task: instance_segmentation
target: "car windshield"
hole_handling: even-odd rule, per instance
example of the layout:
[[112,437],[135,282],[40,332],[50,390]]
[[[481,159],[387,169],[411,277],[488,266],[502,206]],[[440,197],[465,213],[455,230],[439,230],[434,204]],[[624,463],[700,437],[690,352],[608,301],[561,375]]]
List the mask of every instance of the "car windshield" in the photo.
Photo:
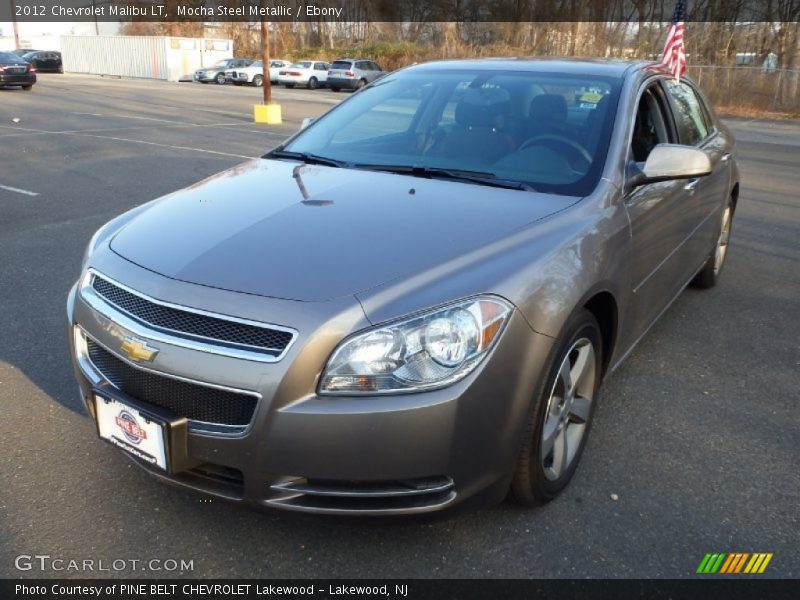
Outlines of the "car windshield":
[[227,66],[231,61],[228,59],[222,59],[224,60],[220,60],[213,65],[212,68],[223,68]]
[[263,68],[263,62],[261,59],[250,64],[249,67],[254,68]]
[[621,80],[617,78],[520,71],[435,70],[429,69],[396,73],[361,91],[317,121],[279,150],[356,168],[406,172],[423,176],[472,173],[487,179],[527,184],[524,188],[572,196],[587,195],[597,186],[605,161]]
[[36,57],[34,56],[38,53],[36,52],[30,52],[21,56],[25,60],[29,60]]

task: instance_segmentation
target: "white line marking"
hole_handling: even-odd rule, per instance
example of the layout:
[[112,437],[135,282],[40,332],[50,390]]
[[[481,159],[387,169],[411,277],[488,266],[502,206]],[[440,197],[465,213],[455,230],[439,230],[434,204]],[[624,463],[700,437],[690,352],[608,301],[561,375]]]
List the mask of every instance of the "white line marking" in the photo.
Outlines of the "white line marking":
[[243,155],[210,150],[190,147],[164,144],[140,140],[107,136],[96,135],[77,133],[70,133],[67,135],[72,135],[117,141],[134,143],[179,150],[184,150],[239,158],[250,159],[255,159],[260,157]]
[[30,196],[38,196],[39,193],[26,190],[9,186],[0,185],[0,189],[6,190],[12,192]]

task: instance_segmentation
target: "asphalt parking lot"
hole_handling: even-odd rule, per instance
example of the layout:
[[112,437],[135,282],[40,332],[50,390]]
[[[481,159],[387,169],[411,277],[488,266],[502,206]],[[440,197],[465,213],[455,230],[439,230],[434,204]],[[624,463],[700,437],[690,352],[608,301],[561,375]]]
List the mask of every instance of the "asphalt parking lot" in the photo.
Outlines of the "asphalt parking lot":
[[[618,371],[605,382],[591,438],[577,475],[562,497],[545,507],[529,511],[508,503],[446,518],[381,521],[326,518],[278,512],[259,512],[202,497],[156,482],[99,439],[81,407],[68,358],[65,315],[66,293],[77,276],[84,247],[95,229],[118,213],[264,153],[297,129],[303,117],[321,114],[344,96],[327,91],[277,90],[274,97],[283,104],[284,125],[275,127],[252,124],[252,106],[262,92],[252,88],[42,75],[33,92],[0,89],[0,484],[0,577],[74,577],[119,575],[237,577],[691,577],[706,552],[774,552],[766,577],[800,577],[800,198],[800,123],[729,119],[738,139],[742,184],[729,261],[719,287],[709,291],[688,290],[672,306]],[[98,560],[167,558],[193,560],[194,571],[131,572],[17,571],[13,559],[22,554]]]

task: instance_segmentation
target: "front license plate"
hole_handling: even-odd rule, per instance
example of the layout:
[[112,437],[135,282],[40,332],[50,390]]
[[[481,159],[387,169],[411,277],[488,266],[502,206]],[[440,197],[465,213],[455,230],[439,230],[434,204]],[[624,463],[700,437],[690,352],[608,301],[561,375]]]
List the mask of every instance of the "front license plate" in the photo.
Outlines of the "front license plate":
[[95,393],[95,403],[98,432],[101,438],[134,456],[146,462],[163,470],[168,471],[166,435],[166,424],[151,417],[142,415],[137,409],[115,399],[107,398]]

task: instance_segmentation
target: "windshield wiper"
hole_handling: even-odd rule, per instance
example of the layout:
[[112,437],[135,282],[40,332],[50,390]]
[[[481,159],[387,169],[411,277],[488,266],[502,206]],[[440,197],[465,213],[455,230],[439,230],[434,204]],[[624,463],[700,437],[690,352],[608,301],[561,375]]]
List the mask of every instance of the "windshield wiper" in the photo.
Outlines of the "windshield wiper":
[[525,182],[498,178],[494,173],[488,172],[421,166],[403,165],[353,164],[352,168],[381,171],[410,175],[415,177],[443,179],[466,182],[493,187],[526,191],[536,191],[534,187]]
[[351,163],[309,153],[301,152],[295,152],[278,149],[266,154],[263,158],[283,158],[297,160],[301,161],[307,164],[316,164],[334,167],[348,167]]

